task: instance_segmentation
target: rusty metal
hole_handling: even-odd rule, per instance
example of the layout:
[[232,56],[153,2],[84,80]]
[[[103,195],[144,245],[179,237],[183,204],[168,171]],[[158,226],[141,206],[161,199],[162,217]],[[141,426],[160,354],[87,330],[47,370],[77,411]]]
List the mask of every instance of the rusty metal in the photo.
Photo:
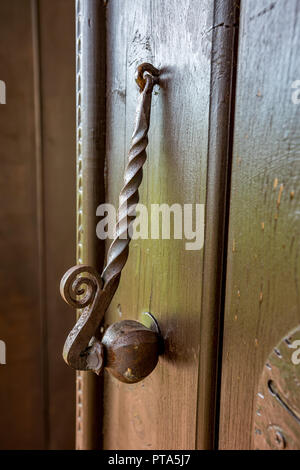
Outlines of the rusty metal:
[[[63,356],[67,364],[77,370],[91,370],[98,374],[103,370],[105,357],[103,344],[98,336],[99,326],[118,286],[122,270],[128,257],[132,225],[136,215],[135,207],[139,200],[138,189],[142,181],[143,173],[142,168],[147,158],[146,151],[150,121],[151,104],[153,87],[158,83],[159,71],[150,64],[144,63],[137,68],[136,81],[140,89],[140,94],[136,117],[136,122],[128,157],[128,163],[124,176],[124,185],[120,193],[118,215],[115,230],[115,237],[108,251],[106,264],[101,275],[92,267],[87,265],[78,265],[69,269],[62,278],[60,288],[63,299],[70,305],[77,309],[83,309],[77,322],[69,334],[64,345]],[[136,341],[140,346],[140,336],[144,338],[146,342],[144,350],[148,349],[146,338],[152,338],[153,350],[153,357],[156,355],[156,363],[150,353],[148,357],[152,365],[157,363],[156,343],[159,343],[157,332],[148,333],[138,323]],[[131,339],[133,329],[129,328],[128,333]],[[140,373],[138,368],[137,377]]]
[[105,365],[111,374],[119,380],[126,383],[135,383],[141,381],[152,372],[156,365],[161,351],[160,336],[156,321],[152,316],[153,328],[148,328],[144,325],[134,320],[125,320],[114,324],[109,327],[102,339],[102,343],[105,351]]
[[149,64],[145,63],[139,66],[137,70],[136,82],[140,88],[141,93],[137,109],[136,122],[128,157],[128,164],[125,171],[124,178],[124,185],[120,193],[118,215],[115,231],[116,235],[109,249],[107,256],[107,264],[103,271],[102,276],[105,284],[115,277],[119,277],[128,257],[129,245],[131,238],[131,230],[133,222],[136,216],[135,207],[139,200],[139,194],[138,189],[142,181],[143,175],[143,166],[147,157],[146,152],[146,148],[148,144],[148,133],[150,122],[150,115],[153,86],[158,82],[158,77],[159,71]]
[[254,448],[263,450],[266,449],[281,449],[296,450],[300,448],[300,396],[299,392],[300,386],[300,326],[290,332],[273,350],[267,360],[260,378],[258,388],[254,412]]
[[118,278],[113,278],[104,285],[102,279],[94,268],[86,265],[78,265],[71,268],[66,272],[61,281],[61,294],[64,300],[70,305],[77,309],[83,309],[83,310],[77,322],[69,334],[66,340],[63,351],[63,356],[68,365],[77,370],[92,370],[98,374],[101,372],[103,363],[102,344],[95,336],[105,312],[109,305],[118,285]]
[[159,75],[159,70],[155,68],[152,64],[148,63],[142,63],[137,67],[135,80],[140,89],[140,92],[142,92],[146,86],[147,80],[145,76],[145,74],[150,74],[154,79],[156,83],[157,83]]

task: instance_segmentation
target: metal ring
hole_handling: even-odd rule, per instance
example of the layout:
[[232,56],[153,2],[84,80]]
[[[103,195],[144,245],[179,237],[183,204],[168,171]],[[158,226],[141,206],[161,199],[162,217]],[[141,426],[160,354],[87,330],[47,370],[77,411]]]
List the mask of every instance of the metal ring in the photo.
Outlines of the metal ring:
[[151,75],[153,76],[155,83],[158,83],[159,71],[159,70],[155,68],[152,64],[148,63],[142,63],[137,67],[136,76],[135,80],[140,89],[141,93],[144,89],[146,84],[146,80],[143,73],[147,72]]

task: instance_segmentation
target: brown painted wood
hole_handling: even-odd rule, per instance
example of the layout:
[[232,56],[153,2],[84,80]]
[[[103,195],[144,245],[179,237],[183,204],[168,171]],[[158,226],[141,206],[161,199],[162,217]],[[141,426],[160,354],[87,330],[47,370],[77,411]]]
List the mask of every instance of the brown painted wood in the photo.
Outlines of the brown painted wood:
[[1,229],[0,246],[1,259],[0,278],[5,295],[0,314],[0,338],[7,343],[7,365],[0,365],[0,448],[5,449],[74,448],[74,374],[64,366],[61,353],[64,338],[72,323],[72,316],[59,298],[58,289],[59,280],[66,266],[74,263],[75,197],[75,153],[74,12],[73,0],[45,2],[11,0],[0,3],[0,76],[7,84],[7,105],[0,105],[0,122],[1,198],[3,202],[0,212]]
[[220,449],[252,449],[253,405],[259,378],[265,361],[273,347],[292,329],[298,325],[300,320],[299,289],[299,251],[300,247],[299,190],[300,106],[292,103],[292,83],[299,78],[300,2],[296,0],[271,2],[258,0],[247,1],[243,0],[241,6],[238,71],[232,179],[224,337],[220,429]]
[[[105,95],[106,85],[105,75],[106,71],[105,62],[106,45],[105,40],[105,3],[98,0],[76,0],[76,79],[77,113],[77,258],[77,264],[86,264],[95,267],[98,271],[102,272],[105,248],[104,243],[96,237],[96,210],[99,204],[104,203],[105,193],[104,177],[105,177],[106,105]],[[101,434],[102,380],[92,372],[78,371],[76,377],[76,448],[85,450],[96,449],[101,446]]]
[[76,245],[76,188],[75,184],[76,172],[76,160],[75,71],[75,9],[74,0],[55,1],[40,0],[39,7],[40,53],[43,160],[43,201],[45,268],[44,275],[45,289],[46,336],[45,340],[48,360],[47,375],[48,440],[48,448],[53,449],[74,449],[75,433],[75,373],[66,366],[62,359],[62,350],[65,339],[74,322],[72,312],[61,299],[59,292],[59,284],[61,276],[70,265],[75,264]]
[[[142,61],[150,62],[162,70],[161,86],[153,97],[148,153],[139,200],[150,208],[150,203],[205,203],[209,110],[211,31],[213,18],[212,1],[169,2],[129,1],[112,0],[107,6],[107,201],[117,206],[133,128],[138,92],[134,79],[135,69]],[[139,319],[142,311],[151,311],[159,321],[166,344],[166,351],[153,373],[142,382],[134,385],[122,384],[106,374],[104,402],[104,449],[195,449],[198,390],[199,346],[201,310],[203,251],[185,251],[185,240],[166,240],[135,240],[131,242],[129,258],[121,277],[120,285],[106,316],[106,325],[122,319]]]
[[36,126],[34,100],[34,67],[33,34],[31,2],[27,0],[21,2],[17,0],[10,2],[1,2],[0,7],[0,47],[1,79],[7,83],[7,104],[0,106],[0,120],[1,144],[0,149],[1,171],[1,198],[3,202],[0,213],[1,225],[0,251],[1,255],[0,281],[6,300],[1,304],[0,325],[0,337],[7,345],[7,364],[0,366],[0,414],[1,418],[0,435],[0,445],[2,449],[21,448],[35,448],[40,449],[45,446],[44,405],[44,392],[41,368],[41,353],[42,347],[41,326],[39,260],[38,242],[40,229],[37,218],[37,170],[36,165],[37,151],[35,139]]
[[216,444],[217,439],[218,403],[219,385],[218,381],[220,364],[218,360],[219,352],[220,330],[222,330],[222,313],[224,298],[224,282],[226,274],[225,268],[226,264],[227,221],[229,186],[232,146],[232,129],[234,106],[236,67],[236,54],[238,34],[239,2],[235,0],[231,1],[215,0],[212,37],[211,72],[211,85],[208,150],[208,165],[205,228],[204,260],[202,281],[203,287],[201,314],[200,341],[199,394],[197,428],[197,448],[213,448]]

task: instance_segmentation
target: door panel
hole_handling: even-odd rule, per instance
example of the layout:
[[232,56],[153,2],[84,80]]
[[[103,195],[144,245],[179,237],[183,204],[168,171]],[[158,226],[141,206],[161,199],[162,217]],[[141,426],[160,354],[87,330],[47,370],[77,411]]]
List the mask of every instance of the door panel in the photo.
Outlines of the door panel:
[[293,102],[293,92],[292,83],[299,78],[300,2],[296,0],[271,2],[258,0],[245,1],[241,3],[239,47],[231,195],[225,318],[223,349],[220,428],[220,449],[252,449],[253,408],[259,376],[269,353],[280,340],[300,322],[299,286],[300,266],[299,262],[300,234],[299,202],[300,146],[300,106]]
[[[40,284],[38,237],[40,229],[37,219],[36,188],[37,175],[36,163],[34,89],[34,70],[35,60],[32,41],[33,33],[31,3],[27,1],[21,2],[1,2],[0,59],[2,65],[1,78],[7,85],[6,104],[0,107],[1,151],[1,199],[5,201],[1,215],[1,264],[0,279],[2,288],[5,293],[5,310],[2,304],[0,319],[1,340],[5,341],[7,350],[6,365],[1,367],[0,405],[1,420],[0,435],[2,448],[29,448],[34,445],[38,449],[43,448],[45,443],[45,433],[43,409],[43,379],[41,371],[41,315],[38,292]],[[15,66],[15,55],[18,48],[22,37],[22,54],[18,56],[18,71]],[[30,390],[25,407],[20,392],[23,390]],[[24,336],[32,341],[21,340]],[[19,420],[19,427],[14,426]]]
[[[213,17],[213,2],[205,0],[184,2],[112,0],[107,7],[107,201],[117,206],[133,128],[138,92],[134,79],[135,69],[142,61],[151,62],[162,70],[161,85],[153,97],[148,153],[139,201],[149,208],[151,204],[206,203],[206,186],[210,82],[211,29]],[[120,285],[105,319],[106,325],[125,319],[140,319],[141,312],[150,311],[158,320],[165,340],[166,350],[154,372],[141,383],[129,386],[118,382],[106,373],[104,387],[104,449],[190,449],[195,448],[198,392],[199,342],[201,310],[203,250],[189,251],[185,249],[185,240],[174,240],[132,240],[129,259],[122,274]]]
[[58,289],[59,280],[66,267],[75,261],[76,251],[76,236],[74,229],[76,222],[75,194],[76,168],[74,158],[76,151],[76,132],[75,82],[74,78],[75,72],[75,6],[73,0],[40,0],[38,4],[39,12],[41,84],[42,126],[42,147],[43,169],[42,183],[43,191],[43,212],[45,236],[44,273],[46,283],[45,292],[46,339],[45,346],[47,359],[46,370],[48,375],[47,379],[48,423],[49,430],[47,447],[51,449],[73,449],[75,436],[74,427],[75,413],[74,372],[66,369],[61,359],[61,351],[66,334],[73,322],[68,306],[62,303]]
[[[298,277],[299,227],[297,186],[299,171],[299,108],[292,85],[297,79],[299,28],[299,0],[269,2],[265,1],[207,1],[111,0],[106,3],[106,42],[99,43],[99,31],[103,31],[103,10],[99,21],[95,19],[100,3],[94,0],[78,10],[83,52],[80,61],[78,115],[84,129],[81,154],[83,185],[77,189],[86,221],[83,225],[83,259],[98,267],[98,259],[88,247],[97,245],[93,226],[95,207],[103,198],[94,189],[103,176],[103,155],[90,128],[106,123],[105,201],[117,207],[133,129],[138,90],[134,79],[136,66],[143,62],[150,62],[161,70],[160,87],[154,92],[147,158],[139,200],[151,210],[151,204],[206,204],[205,249],[186,251],[185,240],[135,240],[131,242],[129,259],[123,271],[120,284],[105,318],[104,329],[115,322],[126,319],[141,319],[142,312],[149,311],[157,317],[165,342],[165,351],[153,373],[142,382],[130,386],[116,381],[105,371],[99,409],[103,405],[102,428],[104,449],[188,449],[214,447],[215,429],[219,430],[220,449],[252,448],[253,409],[258,381],[264,363],[270,351],[299,321]],[[88,405],[88,393],[77,392],[78,425],[83,436],[84,423],[92,423],[95,401],[87,407],[89,414],[80,412],[82,395]],[[106,114],[102,105],[95,114],[95,104],[103,93],[103,81],[95,65],[102,57],[106,47]],[[99,170],[95,171],[97,161],[102,161]],[[241,14],[241,30],[236,40]],[[219,376],[222,388],[217,390]]]
[[0,313],[0,339],[6,343],[6,365],[0,365],[0,449],[74,449],[74,372],[66,368],[60,356],[64,339],[73,322],[69,309],[61,300],[59,293],[59,280],[66,267],[74,263],[75,255],[75,109],[75,57],[74,30],[75,10],[73,0],[21,0],[2,0],[0,4],[0,78],[6,82],[6,104],[0,104],[0,194],[2,203],[0,213],[1,232],[0,239],[0,280],[3,296]]

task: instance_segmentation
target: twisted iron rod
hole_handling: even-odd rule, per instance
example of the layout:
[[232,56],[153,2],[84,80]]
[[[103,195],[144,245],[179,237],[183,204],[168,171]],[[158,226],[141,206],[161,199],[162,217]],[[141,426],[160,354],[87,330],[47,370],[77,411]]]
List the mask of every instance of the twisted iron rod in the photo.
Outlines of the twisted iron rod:
[[136,122],[134,131],[132,137],[131,145],[128,156],[128,164],[125,171],[124,178],[124,185],[120,193],[117,220],[115,231],[115,237],[108,251],[107,258],[107,263],[101,276],[105,284],[113,278],[120,276],[129,254],[129,244],[131,240],[131,235],[132,225],[136,216],[135,208],[139,200],[139,194],[138,189],[142,181],[143,175],[143,166],[147,158],[146,149],[148,142],[148,132],[150,124],[150,117],[153,86],[158,82],[158,76],[159,72],[150,64],[143,64],[138,68],[136,80],[140,88],[141,92],[136,115]]

